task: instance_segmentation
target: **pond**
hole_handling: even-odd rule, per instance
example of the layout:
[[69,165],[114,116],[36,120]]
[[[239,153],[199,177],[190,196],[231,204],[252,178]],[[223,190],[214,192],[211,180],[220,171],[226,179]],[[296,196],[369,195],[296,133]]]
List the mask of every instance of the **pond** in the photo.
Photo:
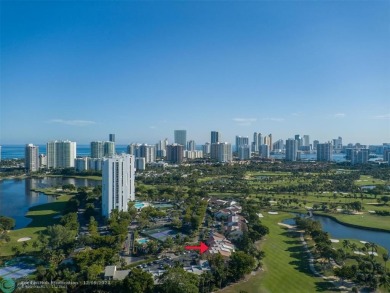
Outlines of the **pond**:
[[43,178],[10,179],[0,180],[0,215],[10,217],[16,220],[16,224],[15,229],[25,228],[32,220],[26,217],[25,216],[29,208],[35,206],[56,201],[55,197],[46,195],[42,193],[30,191],[31,189],[38,188],[61,186],[65,184],[73,184],[78,187],[85,186],[96,186],[101,185],[101,181],[99,180],[78,179],[72,178],[50,177]]
[[[390,252],[390,232],[386,232],[370,230],[362,229],[343,225],[337,222],[330,218],[317,215],[315,215],[311,218],[320,222],[322,226],[323,231],[328,232],[332,238],[339,239],[356,239],[362,241],[372,242],[377,244],[385,248]],[[295,224],[294,218],[283,220],[283,223],[288,224]]]

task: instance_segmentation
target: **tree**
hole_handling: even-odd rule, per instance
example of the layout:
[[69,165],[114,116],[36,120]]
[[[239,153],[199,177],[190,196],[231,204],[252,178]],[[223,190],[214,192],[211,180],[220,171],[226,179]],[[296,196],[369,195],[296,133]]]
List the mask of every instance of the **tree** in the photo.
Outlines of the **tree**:
[[229,269],[231,278],[236,281],[240,279],[245,276],[244,275],[249,273],[253,270],[255,263],[253,257],[241,251],[239,251],[232,253],[232,254],[229,261]]
[[153,278],[151,274],[137,268],[133,268],[130,272],[125,278],[122,283],[122,288],[124,292],[141,293],[152,293],[154,289],[154,283]]
[[166,293],[198,293],[199,291],[198,287],[199,279],[197,275],[187,272],[183,268],[179,267],[173,267],[167,269],[159,278],[161,292]]
[[385,264],[384,263],[385,272],[387,272],[387,261],[389,260],[390,256],[390,254],[388,253],[384,253],[382,256],[383,260]]
[[15,225],[15,220],[13,218],[2,216],[0,216],[0,228],[1,228],[5,230],[12,230]]
[[355,272],[351,266],[342,266],[341,268],[337,268],[337,266],[334,270],[335,276],[339,277],[343,283],[345,279],[350,279],[354,277],[356,272]]
[[60,247],[60,246],[68,244],[73,243],[76,235],[76,231],[69,230],[65,227],[61,225],[55,225],[47,227],[47,231],[49,236],[49,245],[55,249]]
[[79,224],[78,220],[77,213],[73,212],[67,214],[62,217],[60,223],[68,229],[76,231],[78,231],[79,227]]

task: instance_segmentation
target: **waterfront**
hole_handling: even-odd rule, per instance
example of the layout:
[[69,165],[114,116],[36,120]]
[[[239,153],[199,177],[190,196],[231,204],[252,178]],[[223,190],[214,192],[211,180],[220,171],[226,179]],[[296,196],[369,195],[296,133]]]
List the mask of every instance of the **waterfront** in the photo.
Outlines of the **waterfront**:
[[[385,248],[390,252],[390,233],[386,232],[364,229],[343,225],[339,223],[328,217],[315,215],[310,219],[316,220],[320,222],[322,226],[322,230],[330,234],[331,238],[342,239],[356,239],[362,241],[372,242],[377,244]],[[288,224],[295,224],[295,220],[291,218],[283,221],[283,223]]]
[[54,177],[47,177],[43,178],[10,179],[0,181],[0,215],[14,218],[16,222],[15,230],[26,227],[32,220],[25,216],[30,207],[52,202],[57,199],[53,196],[48,196],[42,193],[30,191],[32,190],[30,189],[52,187],[59,187],[65,184],[73,184],[78,187],[83,186],[96,186],[101,184],[101,180],[94,180],[70,178]]

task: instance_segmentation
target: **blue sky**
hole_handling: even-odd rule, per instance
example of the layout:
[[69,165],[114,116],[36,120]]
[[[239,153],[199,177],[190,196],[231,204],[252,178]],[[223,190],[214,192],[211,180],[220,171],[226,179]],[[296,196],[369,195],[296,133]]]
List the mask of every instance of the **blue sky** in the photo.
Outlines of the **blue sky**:
[[252,136],[253,132],[272,133],[274,140],[289,138],[296,134],[309,134],[311,138],[326,141],[342,135],[345,143],[381,144],[390,140],[390,1],[176,1],[172,2],[148,1],[1,1],[0,144],[23,143],[44,143],[53,139],[68,139],[83,143],[108,139],[108,133],[115,133],[118,143],[142,142],[153,143],[166,137],[172,141],[174,129],[187,129],[187,138],[202,144],[210,139],[210,130],[221,131],[223,140],[233,142],[235,135]]

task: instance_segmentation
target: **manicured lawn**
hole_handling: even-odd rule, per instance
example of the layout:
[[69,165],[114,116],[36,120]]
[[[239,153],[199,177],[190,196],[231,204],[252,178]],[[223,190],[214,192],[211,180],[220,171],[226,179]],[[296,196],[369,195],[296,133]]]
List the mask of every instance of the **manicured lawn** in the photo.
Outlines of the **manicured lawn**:
[[306,292],[331,292],[332,284],[320,278],[313,276],[309,268],[308,256],[304,251],[301,243],[296,233],[293,234],[277,224],[285,218],[292,216],[284,212],[278,215],[270,215],[264,212],[262,222],[269,227],[270,233],[262,242],[262,248],[265,252],[266,256],[263,261],[265,271],[251,277],[245,282],[239,283],[229,287],[220,292],[229,293],[244,291],[251,293],[270,293],[287,292],[291,293],[295,292],[299,293]]
[[381,185],[386,183],[386,181],[378,179],[376,179],[371,176],[365,175],[361,175],[359,180],[357,180],[355,181],[355,185],[359,186],[370,185]]
[[[40,231],[46,230],[46,227],[52,225],[59,223],[59,218],[54,218],[55,216],[60,215],[66,205],[66,202],[72,197],[69,195],[62,195],[57,198],[57,201],[37,206],[30,208],[28,214],[27,212],[27,217],[31,218],[32,222],[25,228],[10,231],[9,234],[11,241],[10,242],[1,244],[0,256],[6,256],[13,255],[12,247],[19,247],[23,251],[27,251],[25,252],[40,250],[32,247],[32,243],[36,240]],[[18,239],[24,237],[31,237],[31,240],[27,241],[28,245],[24,250],[21,244],[24,242],[17,242]]]

